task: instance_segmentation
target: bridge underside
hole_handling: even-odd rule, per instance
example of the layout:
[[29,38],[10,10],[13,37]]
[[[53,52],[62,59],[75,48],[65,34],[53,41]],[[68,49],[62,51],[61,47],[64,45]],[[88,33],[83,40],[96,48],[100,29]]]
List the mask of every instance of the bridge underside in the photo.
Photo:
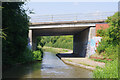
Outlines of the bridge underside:
[[32,49],[35,50],[36,50],[36,37],[39,36],[58,36],[62,35],[60,36],[65,35],[73,35],[73,53],[72,57],[74,55],[80,57],[85,57],[86,55],[87,45],[88,41],[91,37],[95,35],[95,26],[91,27],[92,26],[86,26],[82,27],[69,27],[55,28],[47,28],[33,29],[29,30],[29,33],[30,41],[32,45]]
[[74,35],[82,31],[87,28],[89,27],[67,27],[65,28],[49,28],[43,29],[45,28],[41,29],[36,29],[32,30],[32,32],[34,35],[35,36],[54,36],[67,35]]

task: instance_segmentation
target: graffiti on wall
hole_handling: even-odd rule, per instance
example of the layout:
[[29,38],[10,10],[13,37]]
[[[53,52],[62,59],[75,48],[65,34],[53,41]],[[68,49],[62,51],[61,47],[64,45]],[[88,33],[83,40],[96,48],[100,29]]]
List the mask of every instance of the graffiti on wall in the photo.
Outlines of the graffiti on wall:
[[93,37],[89,42],[88,40],[87,51],[87,57],[88,57],[96,53],[97,47],[98,46],[100,41],[101,41],[102,37]]

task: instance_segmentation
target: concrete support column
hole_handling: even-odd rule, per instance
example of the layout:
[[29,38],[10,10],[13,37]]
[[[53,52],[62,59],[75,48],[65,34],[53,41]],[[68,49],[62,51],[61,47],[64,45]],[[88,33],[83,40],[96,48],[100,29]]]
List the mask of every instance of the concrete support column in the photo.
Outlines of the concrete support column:
[[29,42],[32,47],[32,30],[29,30],[29,35],[28,33],[29,38]]
[[90,27],[89,32],[89,40],[88,38],[89,41],[94,37],[96,36],[96,27]]
[[36,37],[36,35],[35,35],[33,30],[29,30],[29,36],[28,34],[29,37],[30,45],[32,48],[32,50],[36,50],[37,46]]
[[32,50],[36,50],[37,48],[37,40],[36,36],[34,32],[34,29],[32,32]]
[[84,30],[79,33],[78,33],[74,35],[73,44],[73,54],[76,55],[80,56],[81,57],[86,57],[86,53],[88,40],[89,34],[89,28],[88,28]]

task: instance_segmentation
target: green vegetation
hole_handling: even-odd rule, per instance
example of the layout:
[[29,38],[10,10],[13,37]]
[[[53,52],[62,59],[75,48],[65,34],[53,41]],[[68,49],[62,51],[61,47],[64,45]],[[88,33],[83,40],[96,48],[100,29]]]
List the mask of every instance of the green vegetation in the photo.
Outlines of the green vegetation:
[[13,64],[15,63],[24,61],[24,60],[27,56],[25,56],[24,53],[26,53],[26,55],[29,54],[26,52],[29,52],[27,48],[28,38],[28,24],[29,20],[27,14],[26,15],[24,8],[23,10],[22,5],[25,3],[19,2],[11,2],[13,3],[7,2],[3,2],[5,3],[2,3],[3,8],[2,11],[2,23],[3,21],[2,25],[3,27],[1,28],[5,29],[4,31],[7,36],[5,41],[3,38],[2,42],[3,42],[2,46],[3,44],[2,49],[2,54],[3,58],[2,56],[3,65],[9,64]]
[[108,17],[108,20],[107,18],[106,23],[107,21],[110,27],[108,29],[102,30],[102,29],[97,31],[98,35],[100,35],[102,38],[101,42],[100,42],[98,47],[97,48],[98,53],[103,56],[109,58],[113,60],[111,61],[104,61],[106,64],[105,68],[96,68],[98,69],[94,71],[94,77],[97,78],[118,78],[118,54],[120,54],[118,50],[119,50],[120,42],[120,26],[119,28],[120,24],[119,25],[120,21],[120,17],[118,16],[118,12],[116,13],[112,16]]
[[117,68],[118,64],[118,61],[116,60],[111,62],[110,62],[106,64],[105,68],[102,68],[98,67],[96,68],[98,69],[93,72],[94,74],[94,78],[118,78],[118,66]]
[[65,60],[71,62],[73,61],[69,59],[68,59]]
[[3,9],[2,10],[2,23],[3,21],[2,25],[2,27],[3,25],[2,30],[4,30],[4,33],[0,31],[3,35],[4,36],[0,36],[3,37],[2,40],[2,62],[3,68],[10,65],[10,66],[15,64],[18,63],[24,63],[36,60],[41,60],[41,57],[40,59],[42,52],[42,50],[37,51],[33,51],[33,52],[27,47],[28,43],[28,30],[29,30],[28,26],[29,22],[29,18],[26,13],[26,9],[25,11],[23,7],[24,3],[25,2],[3,2],[2,5]]
[[46,45],[45,46],[59,48],[72,49],[73,49],[73,36],[46,36],[42,37],[42,38],[41,42],[42,40],[42,44]]
[[42,54],[40,50],[36,50],[38,51],[33,51],[34,56],[34,60],[42,60]]
[[78,63],[86,66],[94,67],[96,67],[88,64],[82,63]]
[[105,21],[109,23],[110,27],[108,29],[104,30],[102,30],[102,29],[97,31],[97,33],[101,35],[102,39],[101,43],[100,41],[98,48],[97,46],[97,50],[99,54],[103,54],[103,55],[107,56],[112,59],[116,59],[118,56],[118,49],[120,48],[118,48],[120,45],[119,46],[120,40],[119,41],[120,37],[120,26],[119,28],[120,25],[118,25],[118,21],[120,20],[120,17],[118,17],[118,13],[115,13],[113,16],[109,17],[107,17],[109,18]]
[[4,33],[2,29],[0,29],[0,38],[2,38],[6,39],[7,35]]
[[68,52],[68,50],[60,48],[47,47],[45,47],[47,46],[43,47],[43,51],[55,53],[56,54],[57,53],[61,53]]
[[40,46],[38,47],[36,48],[39,49],[40,49],[45,45],[47,37],[46,40],[44,37],[40,36],[38,37],[37,38],[37,46]]
[[106,60],[96,59],[91,59],[95,61],[107,63],[111,61]]

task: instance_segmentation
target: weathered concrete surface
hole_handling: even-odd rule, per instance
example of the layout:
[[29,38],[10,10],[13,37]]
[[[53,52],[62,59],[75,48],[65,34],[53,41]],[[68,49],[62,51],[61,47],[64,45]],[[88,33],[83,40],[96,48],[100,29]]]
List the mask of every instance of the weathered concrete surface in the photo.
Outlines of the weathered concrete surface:
[[32,31],[32,50],[36,50],[37,48],[37,36],[35,35],[35,31]]
[[104,23],[106,21],[104,20],[82,20],[80,21],[65,21],[53,22],[45,22],[35,23],[31,23],[30,26],[43,25],[51,25],[64,24],[75,24],[88,23]]
[[72,35],[74,36],[73,45],[73,52],[74,56],[85,57],[86,57],[87,47],[87,45],[88,41],[95,35],[94,31],[95,33],[95,24],[98,23],[103,23],[104,21],[105,20],[100,21],[102,20],[96,20],[98,21],[94,20],[93,21],[87,20],[89,21],[81,21],[73,22],[75,21],[71,22],[63,22],[47,23],[34,23],[30,25],[29,30],[30,28],[30,32],[29,34],[30,40],[32,47],[33,50],[36,50],[36,46],[37,48],[36,43],[37,45],[36,41],[36,37],[39,36],[57,36],[68,35]]
[[75,66],[83,68],[90,70],[95,70],[95,67],[92,67],[81,64],[79,64],[72,62],[61,59],[64,63]]
[[73,54],[75,54],[81,57],[85,57],[86,56],[86,52],[88,40],[89,38],[88,39],[89,33],[89,29],[91,28],[88,28],[84,30],[79,33],[75,34],[73,40]]
[[98,66],[102,68],[105,66],[105,63],[101,62],[97,62],[89,59],[87,58],[61,58],[61,59],[64,63],[76,66],[84,68],[91,70],[97,69],[96,68],[96,66]]
[[28,33],[30,45],[32,45],[32,30],[29,30],[29,33]]
[[89,30],[89,37],[88,41],[90,41],[92,38],[96,36],[96,27],[90,27]]

